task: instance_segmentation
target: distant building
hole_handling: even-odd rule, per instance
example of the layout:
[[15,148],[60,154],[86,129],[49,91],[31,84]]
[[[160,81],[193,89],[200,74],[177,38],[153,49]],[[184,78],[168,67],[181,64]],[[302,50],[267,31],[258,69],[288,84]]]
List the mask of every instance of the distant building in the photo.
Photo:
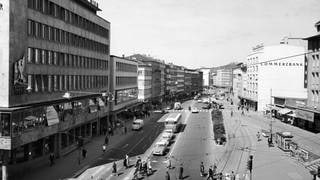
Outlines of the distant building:
[[194,95],[202,91],[203,89],[202,83],[203,77],[203,75],[201,71],[199,71],[192,69],[184,69],[184,74],[185,74],[184,78],[185,86],[185,93],[188,93],[188,95]]
[[184,70],[185,68],[181,66],[180,65],[177,69],[177,85],[176,83],[177,89],[177,93],[181,94],[182,93],[187,93],[187,91],[185,91],[185,72]]
[[146,64],[151,66],[152,70],[152,80],[151,87],[152,87],[151,94],[152,92],[151,100],[158,103],[163,101],[164,96],[165,92],[165,65],[164,61],[158,60],[149,56],[138,54],[136,54],[131,56],[130,55],[129,59],[137,60],[142,62]]
[[282,97],[302,99],[307,97],[307,93],[304,84],[304,57],[303,55],[305,51],[303,47],[293,46],[285,44],[278,44],[280,45],[266,46],[260,45],[254,48],[251,53],[247,56],[247,82],[245,96],[242,100],[242,104],[246,104],[255,110],[262,111],[266,109],[271,104],[273,104],[273,97]]
[[230,68],[231,69],[227,68],[229,69],[217,69],[214,77],[214,82],[213,86],[220,88],[231,89],[232,85],[232,69]]
[[138,100],[142,102],[148,102],[152,95],[152,86],[151,88],[152,82],[152,66],[139,61],[138,66]]
[[240,102],[241,97],[244,97],[245,88],[244,84],[246,81],[245,82],[246,71],[246,67],[243,63],[239,63],[237,66],[232,69],[233,73],[231,74],[233,75],[232,88],[233,100],[235,104],[239,104]]
[[202,68],[198,69],[203,73],[203,86],[207,88],[208,87],[212,86],[211,70],[210,68]]
[[171,99],[177,94],[178,90],[178,69],[179,67],[171,63],[170,64],[166,64],[165,73],[165,94],[168,99]]

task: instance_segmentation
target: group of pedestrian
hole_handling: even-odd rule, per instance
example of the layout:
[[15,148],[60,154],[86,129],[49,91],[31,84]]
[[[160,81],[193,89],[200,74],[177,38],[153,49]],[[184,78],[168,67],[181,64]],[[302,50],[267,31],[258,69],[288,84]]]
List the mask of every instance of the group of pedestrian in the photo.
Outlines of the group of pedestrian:
[[[180,180],[184,179],[184,173],[183,175],[184,171],[183,165],[181,162],[179,169],[178,179]],[[169,167],[167,171],[166,170],[165,178],[166,180],[170,180],[171,178],[170,179]],[[171,160],[170,162],[170,168],[171,166]]]
[[148,176],[152,174],[153,172],[151,164],[151,161],[149,157],[145,160],[143,162],[140,156],[139,156],[135,164],[135,168],[136,168],[134,173],[134,177],[137,178],[141,175],[145,175]]

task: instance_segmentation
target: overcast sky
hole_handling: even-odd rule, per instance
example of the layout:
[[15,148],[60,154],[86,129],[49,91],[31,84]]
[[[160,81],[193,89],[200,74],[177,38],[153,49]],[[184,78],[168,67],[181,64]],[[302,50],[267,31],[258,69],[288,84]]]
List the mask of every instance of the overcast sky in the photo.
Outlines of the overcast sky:
[[226,64],[230,62],[243,62],[253,46],[262,43],[266,45],[278,44],[284,36],[297,37],[305,37],[317,34],[313,24],[320,20],[320,0],[98,0],[100,9],[103,11],[97,14],[111,22],[111,54],[119,56],[123,54],[127,55],[131,55],[135,53],[148,54],[152,56],[178,65],[182,65],[190,68],[205,67],[212,67]]

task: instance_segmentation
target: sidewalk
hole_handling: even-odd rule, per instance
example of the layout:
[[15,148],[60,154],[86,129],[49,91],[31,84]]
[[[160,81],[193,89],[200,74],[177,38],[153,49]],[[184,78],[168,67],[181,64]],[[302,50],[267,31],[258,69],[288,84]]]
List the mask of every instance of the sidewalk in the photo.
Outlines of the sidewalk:
[[[75,150],[70,153],[55,160],[55,164],[50,168],[49,162],[49,158],[47,157],[40,159],[33,160],[22,164],[17,164],[10,168],[9,173],[9,179],[16,180],[35,180],[39,179],[54,180],[60,179],[69,178],[73,176],[79,175],[91,166],[89,165],[94,162],[102,156],[102,147],[106,135],[102,135],[97,137],[93,137],[84,147],[87,151],[87,157],[84,159],[81,158],[81,162],[82,163],[78,164],[79,151]],[[128,130],[127,134],[123,134],[122,129],[118,128],[114,130],[114,135],[109,137],[109,143],[107,147],[107,151],[115,147],[120,143],[131,136],[133,132],[132,132],[130,127],[133,120],[126,120],[125,124]],[[152,114],[148,119],[152,118]],[[10,175],[14,173],[14,176]]]

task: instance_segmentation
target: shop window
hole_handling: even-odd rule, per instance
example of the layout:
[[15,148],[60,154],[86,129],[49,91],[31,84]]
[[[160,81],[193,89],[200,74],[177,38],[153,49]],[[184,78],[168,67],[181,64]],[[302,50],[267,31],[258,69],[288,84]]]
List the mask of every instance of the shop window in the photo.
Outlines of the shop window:
[[10,136],[10,128],[11,130],[10,121],[10,114],[5,113],[1,113],[1,114],[0,118],[1,116],[0,136]]

